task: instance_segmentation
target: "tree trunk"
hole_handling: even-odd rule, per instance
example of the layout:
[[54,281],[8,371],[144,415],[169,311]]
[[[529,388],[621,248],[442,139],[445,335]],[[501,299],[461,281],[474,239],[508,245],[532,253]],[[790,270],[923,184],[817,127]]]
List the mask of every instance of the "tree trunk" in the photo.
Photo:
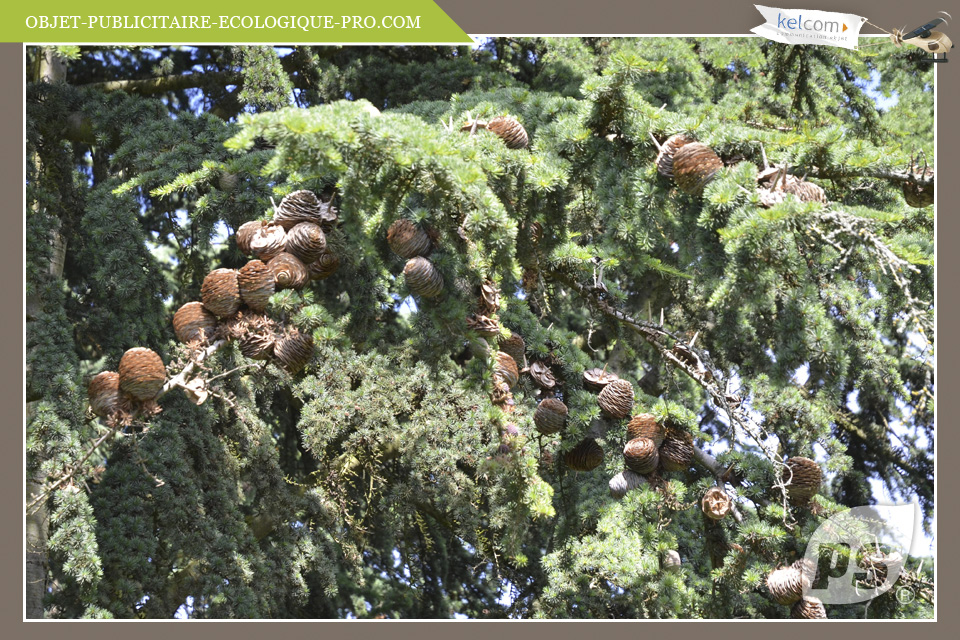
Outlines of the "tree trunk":
[[[25,531],[26,536],[25,561],[25,618],[43,618],[44,612],[43,600],[46,590],[48,577],[46,555],[48,524],[48,515],[45,503],[41,503],[33,512],[26,514]],[[53,49],[45,48],[42,53],[36,80],[44,82],[63,82],[66,77],[66,63]],[[55,278],[62,278],[66,249],[66,244],[63,236],[58,229],[52,229],[50,241],[54,248],[50,264],[50,275]],[[43,477],[35,476],[27,479],[25,490],[26,503],[30,503],[42,491]],[[33,321],[39,309],[40,301],[33,295],[26,302],[26,317],[27,327]],[[37,401],[26,403],[25,409],[26,427],[34,416]]]

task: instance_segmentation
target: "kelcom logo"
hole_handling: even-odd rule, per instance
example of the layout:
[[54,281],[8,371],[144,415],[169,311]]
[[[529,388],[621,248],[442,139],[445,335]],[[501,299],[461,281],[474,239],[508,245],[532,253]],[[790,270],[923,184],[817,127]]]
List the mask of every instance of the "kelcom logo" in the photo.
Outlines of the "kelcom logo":
[[817,19],[810,19],[803,21],[802,14],[793,19],[778,12],[778,28],[788,30],[824,31],[831,33],[840,33],[845,32],[848,28],[847,24],[837,21],[825,21]]

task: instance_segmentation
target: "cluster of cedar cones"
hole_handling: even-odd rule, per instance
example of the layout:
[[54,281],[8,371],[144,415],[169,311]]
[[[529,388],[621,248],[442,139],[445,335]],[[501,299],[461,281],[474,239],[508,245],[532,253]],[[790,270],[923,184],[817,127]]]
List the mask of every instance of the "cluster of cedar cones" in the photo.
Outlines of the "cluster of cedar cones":
[[[658,172],[665,177],[672,179],[683,192],[693,195],[700,195],[705,187],[724,166],[724,162],[710,147],[684,134],[677,134],[667,138],[662,144],[651,135],[658,152],[656,163]],[[827,203],[827,198],[823,188],[788,173],[785,168],[770,168],[765,166],[758,174],[758,192],[761,204],[769,208],[783,201],[787,194],[791,194],[805,202],[814,202]]]
[[249,221],[238,228],[235,238],[239,251],[254,258],[239,269],[215,269],[206,276],[201,288],[201,302],[189,302],[174,314],[173,324],[178,340],[196,349],[217,340],[236,340],[242,355],[255,360],[270,360],[291,374],[301,371],[313,355],[313,338],[270,317],[266,313],[272,293],[284,289],[302,290],[310,281],[328,278],[339,266],[339,258],[327,248],[326,234],[338,223],[338,212],[331,203],[323,202],[311,191],[301,190],[287,195],[275,209],[272,221]]

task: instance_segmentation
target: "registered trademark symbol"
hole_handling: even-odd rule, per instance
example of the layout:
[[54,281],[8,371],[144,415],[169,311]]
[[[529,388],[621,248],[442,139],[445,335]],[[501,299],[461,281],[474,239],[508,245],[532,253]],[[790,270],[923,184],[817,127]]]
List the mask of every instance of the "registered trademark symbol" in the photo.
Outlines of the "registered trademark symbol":
[[897,597],[898,601],[902,604],[907,604],[913,601],[915,597],[914,591],[907,587],[900,587],[897,592]]

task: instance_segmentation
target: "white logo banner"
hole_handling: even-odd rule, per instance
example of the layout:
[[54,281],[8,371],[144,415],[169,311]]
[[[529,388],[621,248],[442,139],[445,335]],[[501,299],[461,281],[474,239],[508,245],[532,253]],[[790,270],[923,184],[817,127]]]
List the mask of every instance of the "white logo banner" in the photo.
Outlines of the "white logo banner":
[[797,9],[782,9],[756,5],[756,9],[762,14],[766,22],[752,29],[753,33],[775,41],[787,44],[807,44],[835,46],[851,49],[857,49],[859,32],[866,19],[853,14]]

